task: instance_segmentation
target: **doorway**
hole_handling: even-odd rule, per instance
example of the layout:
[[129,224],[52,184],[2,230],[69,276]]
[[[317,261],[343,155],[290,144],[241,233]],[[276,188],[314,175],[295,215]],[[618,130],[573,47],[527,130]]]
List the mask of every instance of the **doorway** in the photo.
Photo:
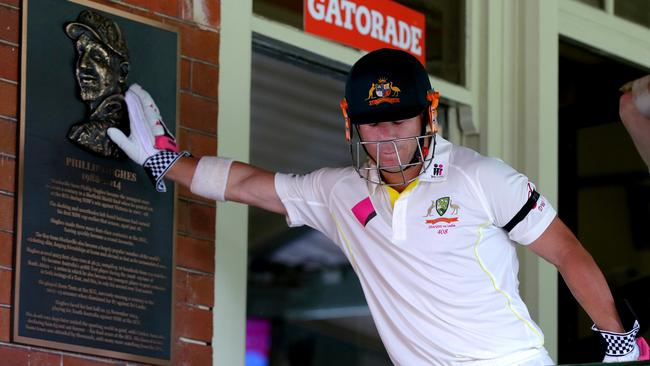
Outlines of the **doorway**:
[[[650,239],[645,230],[650,220],[650,178],[647,167],[638,154],[618,115],[619,87],[628,81],[646,75],[648,71],[567,39],[561,39],[559,50],[559,216],[576,235],[583,245],[592,255],[605,275],[616,300],[627,299],[636,313],[641,324],[640,336],[649,337],[650,307]],[[576,302],[561,278],[559,278],[559,363],[599,362],[604,352],[599,337],[590,330],[592,322]]]

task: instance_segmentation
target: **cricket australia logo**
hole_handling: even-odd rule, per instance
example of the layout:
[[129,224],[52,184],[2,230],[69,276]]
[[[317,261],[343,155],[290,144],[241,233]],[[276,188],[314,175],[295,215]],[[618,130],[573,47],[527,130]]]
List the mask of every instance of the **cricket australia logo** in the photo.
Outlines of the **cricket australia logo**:
[[368,93],[368,98],[366,98],[370,106],[374,106],[383,103],[388,103],[392,104],[400,102],[399,94],[401,90],[398,86],[394,85],[392,81],[388,82],[387,78],[379,78],[377,83],[372,83]]
[[[458,204],[453,203],[451,197],[447,196],[433,200],[426,213],[425,218],[435,217],[435,213],[437,213],[439,217],[425,220],[425,224],[429,225],[429,229],[439,229],[437,234],[447,234],[449,228],[453,228],[457,226],[453,224],[459,220],[458,216],[460,208]],[[445,217],[445,214],[449,214],[449,216],[456,216],[454,217]]]
[[439,215],[439,216],[443,216],[446,212],[449,207],[450,199],[449,197],[442,197],[444,198],[440,198],[435,201],[435,206],[436,210]]

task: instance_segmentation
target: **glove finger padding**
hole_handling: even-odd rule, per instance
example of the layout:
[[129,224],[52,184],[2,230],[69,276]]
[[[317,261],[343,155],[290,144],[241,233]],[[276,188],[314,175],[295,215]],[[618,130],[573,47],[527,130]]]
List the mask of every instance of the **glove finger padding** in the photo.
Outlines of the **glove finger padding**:
[[162,126],[162,119],[158,108],[150,94],[138,85],[135,84],[130,87],[129,91],[138,99],[142,109],[145,118],[146,124],[153,136],[158,136],[164,134],[164,129]]
[[122,131],[117,128],[112,127],[107,130],[107,134],[112,141],[121,149],[133,160],[135,160],[133,156],[138,153],[133,146],[130,140]]
[[142,165],[145,159],[153,155],[157,152],[154,146],[155,141],[155,137],[150,127],[144,112],[144,106],[138,95],[132,91],[135,87],[139,88],[136,83],[125,93],[125,100],[127,104],[129,115],[131,130],[131,134],[129,138],[133,144],[135,144],[140,151],[140,158],[144,157],[145,158],[136,160],[136,162]]

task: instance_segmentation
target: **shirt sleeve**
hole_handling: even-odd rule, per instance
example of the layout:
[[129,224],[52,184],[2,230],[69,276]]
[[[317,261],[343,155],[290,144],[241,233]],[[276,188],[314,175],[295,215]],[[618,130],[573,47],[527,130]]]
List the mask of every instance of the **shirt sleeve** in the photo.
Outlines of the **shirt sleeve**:
[[[499,159],[487,158],[486,164],[482,164],[477,170],[477,180],[486,200],[487,208],[496,226],[503,227],[509,223],[522,208],[536,189],[535,185],[524,175],[520,173]],[[556,216],[556,212],[546,198],[540,193],[539,198],[523,220],[516,224],[508,234],[510,239],[524,245],[528,245],[537,239],[546,229]]]
[[290,227],[306,225],[320,231],[331,238],[337,232],[336,225],[332,217],[328,204],[330,195],[335,184],[335,179],[333,169],[321,169],[305,175],[299,175],[276,173],[275,178],[275,188],[277,193],[287,212],[286,220]]

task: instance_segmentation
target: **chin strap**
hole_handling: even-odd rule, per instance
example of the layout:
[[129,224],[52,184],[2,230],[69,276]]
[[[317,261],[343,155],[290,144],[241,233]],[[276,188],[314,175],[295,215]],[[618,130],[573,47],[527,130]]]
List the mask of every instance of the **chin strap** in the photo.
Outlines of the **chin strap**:
[[434,90],[430,90],[427,94],[427,100],[429,101],[428,114],[429,119],[428,120],[429,127],[432,133],[433,134],[437,133],[437,128],[438,124],[437,119],[437,108],[439,104],[440,93]]
[[350,120],[348,114],[348,104],[345,98],[341,100],[340,105],[344,117],[345,123],[345,137],[347,142],[350,143],[351,141],[352,136],[351,125]]

